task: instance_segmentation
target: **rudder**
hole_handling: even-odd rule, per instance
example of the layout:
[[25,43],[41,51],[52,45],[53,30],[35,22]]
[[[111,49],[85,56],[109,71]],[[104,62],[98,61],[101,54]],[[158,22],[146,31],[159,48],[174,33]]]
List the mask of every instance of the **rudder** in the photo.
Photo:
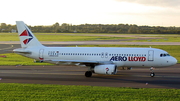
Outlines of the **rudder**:
[[34,35],[31,31],[25,24],[23,21],[16,21],[17,28],[18,30],[18,34],[20,38],[21,47],[23,48],[32,47],[42,47],[43,46]]

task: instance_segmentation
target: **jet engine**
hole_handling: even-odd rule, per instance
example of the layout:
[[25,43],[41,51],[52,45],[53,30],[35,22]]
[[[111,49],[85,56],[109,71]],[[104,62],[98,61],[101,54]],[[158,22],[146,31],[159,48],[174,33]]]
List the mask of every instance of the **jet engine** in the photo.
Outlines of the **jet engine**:
[[101,74],[105,74],[112,75],[117,73],[117,66],[112,64],[108,64],[104,65],[98,65],[94,67],[94,73]]

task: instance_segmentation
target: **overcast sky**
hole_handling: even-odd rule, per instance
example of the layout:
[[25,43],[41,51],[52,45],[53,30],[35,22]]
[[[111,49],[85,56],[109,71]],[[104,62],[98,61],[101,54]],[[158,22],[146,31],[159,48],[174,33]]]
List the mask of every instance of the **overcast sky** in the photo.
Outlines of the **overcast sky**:
[[79,24],[83,24],[87,23],[92,24],[135,24],[139,25],[162,26],[175,26],[180,27],[180,0],[0,0],[1,5],[0,6],[0,23],[15,24],[15,21],[19,20],[23,21],[29,25],[51,25],[57,22],[61,24],[64,23]]

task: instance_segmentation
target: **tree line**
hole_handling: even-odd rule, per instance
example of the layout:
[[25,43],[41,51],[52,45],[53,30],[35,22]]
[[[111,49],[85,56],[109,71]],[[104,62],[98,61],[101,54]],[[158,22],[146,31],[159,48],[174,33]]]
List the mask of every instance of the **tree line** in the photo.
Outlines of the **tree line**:
[[[31,30],[32,32],[41,33],[120,33],[137,34],[180,34],[180,27],[174,27],[176,26],[171,27],[153,26],[140,26],[133,24],[86,24],[74,25],[66,23],[64,23],[60,25],[59,23],[55,23],[55,24],[48,26],[28,26]],[[12,25],[4,23],[1,23],[0,26],[0,32],[14,32],[18,29],[16,29],[16,25]]]

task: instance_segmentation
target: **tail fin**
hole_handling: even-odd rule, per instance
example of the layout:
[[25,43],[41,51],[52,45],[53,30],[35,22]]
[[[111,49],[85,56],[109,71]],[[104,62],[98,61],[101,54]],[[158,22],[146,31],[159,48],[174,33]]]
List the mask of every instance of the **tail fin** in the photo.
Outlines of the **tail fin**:
[[25,24],[23,21],[16,21],[17,28],[18,30],[18,34],[20,38],[21,47],[23,48],[32,47],[42,47],[43,46],[34,35],[30,30]]

